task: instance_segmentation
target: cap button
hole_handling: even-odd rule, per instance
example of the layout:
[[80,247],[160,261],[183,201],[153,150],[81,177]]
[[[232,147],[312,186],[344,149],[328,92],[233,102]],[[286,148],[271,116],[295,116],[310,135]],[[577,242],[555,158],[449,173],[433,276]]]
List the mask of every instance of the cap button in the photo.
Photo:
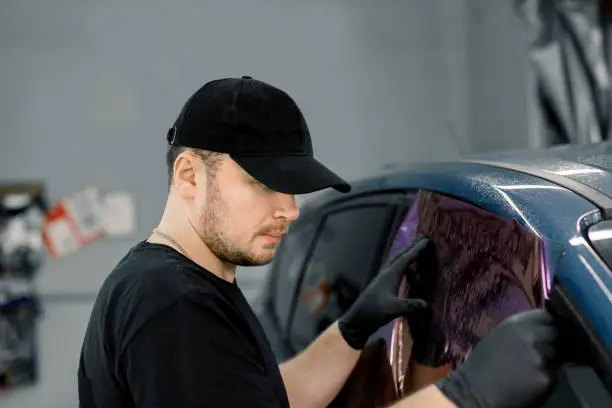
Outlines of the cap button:
[[242,79],[254,79],[250,76],[242,76]]

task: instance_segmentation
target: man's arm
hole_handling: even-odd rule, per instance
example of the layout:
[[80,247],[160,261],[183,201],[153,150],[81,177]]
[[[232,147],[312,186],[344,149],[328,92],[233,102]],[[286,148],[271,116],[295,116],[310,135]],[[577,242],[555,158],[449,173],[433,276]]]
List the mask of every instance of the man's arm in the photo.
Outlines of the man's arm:
[[335,322],[317,338],[309,347],[296,357],[280,365],[280,369],[292,408],[313,408],[326,407],[333,400],[340,390],[356,364],[361,352],[350,347],[343,338]]
[[390,407],[388,408],[457,408],[457,406],[452,402],[442,393],[438,387],[434,385],[430,385],[410,396],[398,402]]
[[[348,346],[339,331],[337,324],[333,324],[308,348],[296,357],[280,365],[281,373],[286,386],[292,408],[326,407],[333,400],[343,386],[355,365],[361,353]],[[457,408],[435,385],[431,385],[389,407],[392,408],[421,408],[425,407],[438,408]],[[326,370],[320,370],[322,366]]]
[[417,239],[413,245],[403,251],[383,268],[379,274],[368,286],[345,314],[325,331],[301,354],[280,367],[292,408],[325,408],[335,397],[341,389],[355,366],[369,337],[382,326],[400,316],[406,316],[426,307],[426,302],[416,299],[398,299],[396,292],[403,275],[408,266],[431,247],[428,239]]
[[[511,317],[494,329],[481,341],[461,367],[437,383],[397,403],[394,408],[422,407],[443,408],[458,406],[477,406],[483,408],[523,408],[543,397],[550,388],[553,368],[550,363],[555,353],[554,345],[557,334],[552,316],[543,310],[531,310]],[[399,299],[394,293],[407,266],[423,253],[428,247],[428,240],[419,240],[409,249],[390,262],[372,282],[343,316],[320,336],[306,351],[281,367],[292,407],[303,408],[314,408],[323,407],[333,400],[355,366],[362,349],[373,332],[396,317],[403,316],[413,313],[424,306],[424,302],[417,299]]]
[[208,407],[239,408],[246,407],[263,408],[280,406],[279,400],[260,360],[255,345],[251,344],[234,322],[233,314],[225,310],[223,303],[212,297],[186,295],[160,312],[144,325],[123,350],[119,364],[122,375],[136,406],[140,408],[193,408]]

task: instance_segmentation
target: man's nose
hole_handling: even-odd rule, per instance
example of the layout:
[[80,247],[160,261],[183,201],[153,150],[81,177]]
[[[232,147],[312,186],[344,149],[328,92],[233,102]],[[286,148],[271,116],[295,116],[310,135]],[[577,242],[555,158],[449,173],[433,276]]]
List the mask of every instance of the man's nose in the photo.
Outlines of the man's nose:
[[299,216],[299,210],[297,207],[295,197],[294,195],[281,194],[281,198],[280,202],[281,204],[279,208],[276,212],[275,217],[284,218],[291,222],[295,221]]

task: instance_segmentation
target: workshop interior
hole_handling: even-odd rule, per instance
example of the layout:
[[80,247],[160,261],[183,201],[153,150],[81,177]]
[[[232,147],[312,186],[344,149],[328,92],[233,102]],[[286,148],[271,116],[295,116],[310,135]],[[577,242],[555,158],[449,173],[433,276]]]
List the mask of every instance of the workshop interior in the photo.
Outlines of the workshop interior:
[[302,214],[278,248],[276,259],[270,265],[238,268],[237,283],[262,323],[279,363],[296,355],[348,308],[382,266],[422,235],[435,242],[426,266],[413,264],[397,288],[397,296],[424,298],[430,306],[426,314],[395,319],[373,336],[332,407],[380,408],[436,382],[460,366],[479,342],[504,319],[533,308],[553,308],[567,320],[566,361],[560,376],[563,387],[545,406],[603,406],[591,401],[612,401],[612,175],[612,1],[602,0],[451,0],[282,2],[266,0],[90,2],[0,1],[0,123],[4,124],[0,148],[0,408],[78,408],[77,371],[84,332],[100,285],[130,247],[149,236],[161,216],[167,196],[166,132],[189,93],[211,79],[249,75],[284,88],[297,100],[309,124],[316,157],[357,186],[346,200],[326,191],[297,197]]

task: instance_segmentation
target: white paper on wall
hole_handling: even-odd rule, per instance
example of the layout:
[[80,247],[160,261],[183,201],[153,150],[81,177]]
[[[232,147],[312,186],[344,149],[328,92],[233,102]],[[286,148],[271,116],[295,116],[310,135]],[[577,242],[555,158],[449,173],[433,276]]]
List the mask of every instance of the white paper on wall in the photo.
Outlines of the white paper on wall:
[[49,241],[53,246],[53,250],[52,255],[55,257],[62,257],[76,252],[81,246],[81,245],[76,238],[72,229],[71,228],[69,222],[63,218],[49,222],[46,227],[46,233]]
[[89,187],[62,199],[45,214],[42,230],[42,238],[50,254],[54,258],[65,256],[74,252],[82,247],[90,244],[102,238],[104,231],[102,216],[102,207],[100,201],[100,195],[96,187]]
[[101,206],[100,194],[97,188],[93,187],[89,187],[72,195],[64,200],[67,211],[78,230],[79,234],[84,241],[88,242],[96,240],[104,232],[103,209]]
[[132,194],[124,191],[117,191],[106,194],[103,198],[102,203],[104,208],[103,213],[104,226],[105,234],[109,237],[123,236],[132,234],[136,229],[136,219],[134,199]]

